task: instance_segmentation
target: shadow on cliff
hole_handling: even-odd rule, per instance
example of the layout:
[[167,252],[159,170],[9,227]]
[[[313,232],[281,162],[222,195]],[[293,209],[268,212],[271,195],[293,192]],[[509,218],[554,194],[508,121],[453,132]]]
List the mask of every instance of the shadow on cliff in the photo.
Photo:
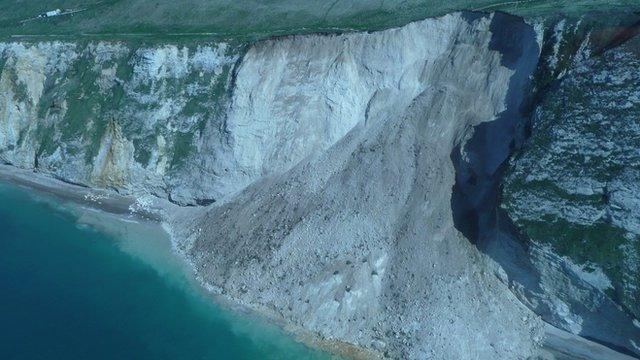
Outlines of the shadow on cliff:
[[[451,157],[456,173],[456,180],[453,190],[451,204],[456,228],[478,247],[482,251],[489,235],[496,225],[500,181],[508,159],[515,150],[521,146],[524,140],[531,97],[531,78],[537,66],[539,50],[535,31],[518,17],[496,12],[489,27],[493,35],[489,48],[502,54],[501,65],[514,71],[509,83],[505,104],[505,109],[495,120],[478,124],[473,131],[473,135],[462,149],[459,145],[452,150]],[[477,13],[465,14],[466,21],[476,21],[481,16]]]
[[[452,151],[451,158],[456,174],[455,183],[452,190],[451,206],[455,227],[482,252],[489,256],[504,269],[509,277],[535,292],[541,292],[535,270],[527,255],[527,242],[520,238],[516,229],[501,212],[499,208],[501,191],[500,186],[510,158],[523,144],[528,134],[529,117],[534,101],[533,85],[531,79],[537,68],[540,51],[533,28],[523,22],[520,18],[501,13],[495,13],[490,28],[493,34],[489,48],[502,54],[501,65],[514,71],[510,80],[505,101],[505,110],[492,121],[482,123],[474,127],[472,136],[462,147],[458,145]],[[497,253],[491,250],[500,242],[501,251]],[[466,19],[474,22],[478,17],[476,13]],[[507,239],[503,236],[505,232],[511,235]]]

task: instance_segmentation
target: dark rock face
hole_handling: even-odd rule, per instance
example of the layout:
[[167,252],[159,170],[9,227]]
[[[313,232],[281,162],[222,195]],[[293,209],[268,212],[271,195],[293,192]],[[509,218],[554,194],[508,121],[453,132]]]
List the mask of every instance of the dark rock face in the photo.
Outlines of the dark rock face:
[[[528,255],[541,251],[556,259],[548,263],[560,267],[574,278],[573,283],[592,295],[573,310],[569,310],[563,326],[585,336],[640,354],[640,324],[637,319],[640,315],[640,75],[640,40],[636,39],[594,55],[587,54],[577,60],[556,88],[548,94],[533,116],[532,136],[523,151],[512,161],[502,192],[502,208],[518,230],[535,250],[528,250]],[[604,325],[607,317],[617,319],[619,324],[610,328]],[[573,295],[568,290],[563,302],[571,304]],[[582,313],[577,307],[587,307]]]

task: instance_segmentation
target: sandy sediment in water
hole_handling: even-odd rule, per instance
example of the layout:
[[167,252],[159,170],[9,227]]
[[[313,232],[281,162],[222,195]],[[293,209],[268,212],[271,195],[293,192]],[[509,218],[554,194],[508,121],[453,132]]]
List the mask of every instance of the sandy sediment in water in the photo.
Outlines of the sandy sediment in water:
[[[302,329],[288,326],[282,319],[275,318],[266,312],[260,312],[238,304],[230,297],[213,293],[193,272],[194,267],[190,260],[182,254],[176,246],[176,236],[173,230],[177,223],[165,221],[175,213],[188,213],[202,211],[202,209],[184,208],[161,199],[144,197],[143,201],[131,196],[124,196],[110,190],[90,188],[62,181],[37,172],[25,170],[9,165],[0,164],[0,181],[36,191],[36,195],[43,195],[50,197],[63,204],[72,205],[64,208],[78,217],[78,225],[86,225],[124,241],[118,245],[126,252],[139,258],[163,274],[171,273],[175,279],[177,271],[185,276],[178,281],[194,281],[205,290],[214,302],[231,311],[267,319],[292,335],[304,344],[354,359],[362,359],[371,358],[371,353],[349,344],[323,340]],[[150,249],[154,246],[163,248],[170,247],[170,255],[162,249]],[[141,244],[140,238],[155,244]],[[136,237],[138,241],[126,241],[131,237]]]

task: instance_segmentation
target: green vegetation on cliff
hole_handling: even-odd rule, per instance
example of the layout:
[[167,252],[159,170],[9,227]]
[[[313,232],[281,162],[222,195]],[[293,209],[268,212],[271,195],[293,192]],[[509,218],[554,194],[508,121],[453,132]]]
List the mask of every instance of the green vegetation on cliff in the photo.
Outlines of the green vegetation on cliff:
[[612,286],[602,290],[636,317],[640,316],[640,208],[640,88],[640,78],[637,70],[640,65],[640,39],[636,39],[600,55],[574,60],[566,76],[538,108],[533,120],[533,134],[528,144],[513,162],[507,176],[503,192],[503,207],[514,222],[527,237],[539,244],[548,244],[557,253],[591,273],[601,270]]
[[[119,39],[166,37],[181,38],[230,38],[255,39],[278,35],[315,32],[336,32],[354,30],[373,30],[403,25],[409,22],[458,10],[472,10],[503,11],[527,17],[563,15],[576,16],[593,11],[604,12],[613,10],[630,12],[640,9],[640,4],[634,0],[531,0],[511,1],[489,0],[460,0],[444,1],[436,0],[382,1],[359,0],[341,1],[249,0],[245,1],[223,0],[212,1],[200,0],[173,1],[163,0],[106,0],[102,1],[56,0],[46,2],[31,0],[18,2],[11,0],[0,0],[0,36],[8,37],[18,35],[42,37],[77,37]],[[47,18],[32,19],[38,15],[58,8],[69,14]]]

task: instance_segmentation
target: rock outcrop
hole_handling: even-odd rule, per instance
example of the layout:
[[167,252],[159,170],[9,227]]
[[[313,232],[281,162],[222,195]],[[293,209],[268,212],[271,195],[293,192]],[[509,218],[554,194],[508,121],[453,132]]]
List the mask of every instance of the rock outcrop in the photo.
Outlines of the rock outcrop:
[[577,57],[558,86],[538,107],[533,117],[533,135],[526,146],[513,161],[507,175],[503,192],[502,207],[510,222],[527,238],[528,246],[517,257],[530,259],[529,276],[537,273],[536,286],[518,285],[524,297],[532,297],[533,308],[548,321],[571,332],[640,354],[640,255],[640,108],[640,78],[637,71],[640,61],[640,40],[635,39],[597,55],[586,52]]

